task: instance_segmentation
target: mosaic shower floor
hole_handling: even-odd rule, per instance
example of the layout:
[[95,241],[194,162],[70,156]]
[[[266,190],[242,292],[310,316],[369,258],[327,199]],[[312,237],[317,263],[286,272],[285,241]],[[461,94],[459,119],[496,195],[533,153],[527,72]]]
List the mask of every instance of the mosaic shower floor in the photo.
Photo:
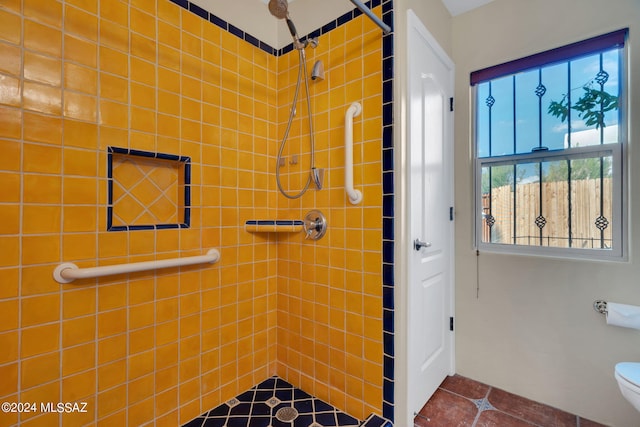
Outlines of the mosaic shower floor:
[[[357,427],[362,425],[359,420],[308,394],[278,377],[274,376],[245,392],[196,418],[182,427]],[[370,424],[368,419],[367,426],[384,425],[374,422]]]

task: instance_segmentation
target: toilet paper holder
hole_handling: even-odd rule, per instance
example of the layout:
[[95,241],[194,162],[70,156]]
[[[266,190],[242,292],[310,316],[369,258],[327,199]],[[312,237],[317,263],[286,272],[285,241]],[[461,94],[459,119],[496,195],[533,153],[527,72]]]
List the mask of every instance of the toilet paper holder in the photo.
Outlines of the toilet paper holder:
[[607,315],[607,302],[602,300],[596,300],[593,305],[594,309],[595,310],[601,314],[606,315]]

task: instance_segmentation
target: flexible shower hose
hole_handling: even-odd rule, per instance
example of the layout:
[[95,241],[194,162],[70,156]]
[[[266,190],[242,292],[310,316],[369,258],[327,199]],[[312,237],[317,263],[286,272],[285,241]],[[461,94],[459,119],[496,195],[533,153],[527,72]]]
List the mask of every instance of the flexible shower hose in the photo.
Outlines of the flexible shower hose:
[[[276,160],[276,181],[279,191],[286,197],[290,199],[296,199],[301,197],[308,189],[312,180],[312,172],[315,167],[315,158],[314,136],[312,115],[308,80],[306,62],[306,56],[303,47],[299,51],[299,65],[297,82],[287,126],[280,146]],[[304,76],[310,136],[310,169],[307,181],[303,189],[298,193],[294,195],[289,194],[283,189],[280,178],[280,164],[285,145],[291,128],[293,119],[295,115],[296,106],[301,82],[303,74]]]

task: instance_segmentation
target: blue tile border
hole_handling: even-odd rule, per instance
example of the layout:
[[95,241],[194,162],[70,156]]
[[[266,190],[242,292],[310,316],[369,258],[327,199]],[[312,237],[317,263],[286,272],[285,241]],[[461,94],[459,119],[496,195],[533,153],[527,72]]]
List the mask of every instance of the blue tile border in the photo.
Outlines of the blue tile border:
[[[187,156],[181,156],[164,153],[158,153],[140,150],[109,146],[107,149],[107,205],[107,231],[117,232],[118,231],[135,231],[146,230],[179,229],[190,228],[191,200],[191,158]],[[113,155],[121,155],[134,156],[152,159],[166,160],[180,162],[184,164],[184,201],[183,222],[174,224],[160,224],[138,225],[116,226],[113,225],[113,162]]]
[[247,225],[258,225],[277,226],[275,225],[284,226],[290,226],[303,225],[303,220],[248,220],[244,223]]
[[[395,308],[393,295],[395,282],[394,277],[394,250],[395,198],[394,193],[395,183],[393,129],[394,123],[393,107],[394,65],[394,31],[383,36],[382,45],[382,74],[383,126],[382,130],[383,202],[383,253],[382,276],[383,298],[383,343],[384,347],[383,364],[384,377],[383,382],[383,422],[375,421],[371,426],[391,427],[394,419],[394,380],[394,312]],[[280,56],[293,51],[293,43],[289,44],[280,49],[276,49],[209,12],[203,13],[197,9],[191,9],[189,0],[169,0],[174,3],[197,14],[215,25],[231,33],[264,51],[275,56]],[[323,35],[363,14],[359,9],[355,8],[345,14],[302,37],[303,40]],[[382,5],[382,21],[393,29],[394,19],[394,0],[370,0],[364,4],[371,9]]]
[[[170,0],[171,2],[195,14],[217,26],[235,35],[241,39],[266,52],[275,56],[280,56],[288,53],[293,50],[293,42],[279,49],[274,48],[266,43],[262,42],[254,36],[231,24],[210,12],[187,0]],[[363,14],[360,10],[356,8],[351,11],[344,14],[332,21],[317,29],[305,36],[301,37],[302,41],[323,35],[336,28]],[[372,9],[383,4],[383,21],[392,27],[393,23],[392,14],[392,10],[387,13],[387,18],[385,21],[385,15],[384,2],[381,0],[371,0],[364,3],[368,8]]]
[[[382,93],[383,99],[382,159],[383,167],[383,263],[382,269],[383,287],[383,399],[382,416],[390,422],[381,425],[385,427],[391,427],[395,417],[395,399],[394,395],[395,377],[395,337],[394,333],[395,311],[394,287],[395,283],[394,274],[394,253],[395,241],[394,237],[395,211],[395,172],[394,168],[393,119],[393,111],[394,59],[394,35],[393,31],[389,34],[383,35],[382,45],[383,71]],[[393,0],[375,1],[371,2],[382,5],[382,21],[393,29]]]
[[260,41],[255,37],[248,33],[240,29],[193,3],[187,0],[170,0],[171,2],[195,14],[228,32],[229,32],[246,41],[256,47],[272,55],[277,55],[278,50]]

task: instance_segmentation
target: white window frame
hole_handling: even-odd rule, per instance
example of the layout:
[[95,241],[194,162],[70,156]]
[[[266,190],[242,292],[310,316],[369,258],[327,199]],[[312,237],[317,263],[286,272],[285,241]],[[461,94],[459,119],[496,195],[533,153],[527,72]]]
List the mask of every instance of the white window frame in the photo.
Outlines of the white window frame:
[[[503,254],[526,255],[584,260],[617,261],[628,261],[628,161],[627,157],[628,135],[628,111],[627,104],[629,88],[628,71],[628,45],[625,44],[620,53],[620,72],[621,82],[619,99],[620,121],[618,125],[618,143],[613,143],[581,147],[577,147],[504,156],[478,157],[477,130],[477,85],[471,87],[472,131],[474,182],[474,217],[474,250]],[[598,152],[612,157],[613,174],[612,215],[612,249],[589,249],[511,244],[482,242],[483,227],[482,220],[482,167],[508,164],[577,158],[588,156],[597,157]]]
[[[625,204],[623,176],[623,143],[614,143],[594,146],[578,147],[565,149],[514,155],[476,158],[475,167],[475,211],[476,249],[489,252],[515,254],[523,254],[556,257],[584,259],[624,260],[626,255],[623,238],[623,231],[625,227],[623,208]],[[486,242],[482,241],[483,224],[482,211],[482,168],[527,163],[532,163],[596,157],[606,157],[611,156],[613,169],[612,178],[612,249],[590,249],[541,246],[535,245],[522,245]]]

